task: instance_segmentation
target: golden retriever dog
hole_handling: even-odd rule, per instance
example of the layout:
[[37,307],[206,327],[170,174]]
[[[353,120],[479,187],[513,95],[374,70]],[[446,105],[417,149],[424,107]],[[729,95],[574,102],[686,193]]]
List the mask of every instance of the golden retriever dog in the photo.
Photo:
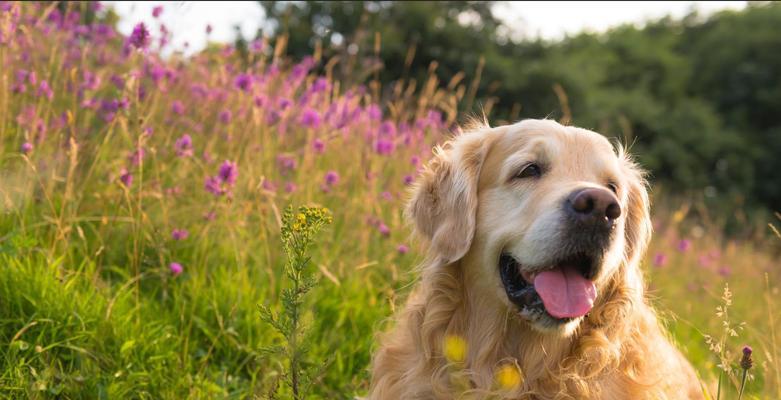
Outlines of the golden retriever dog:
[[369,399],[444,399],[467,398],[552,399],[703,399],[703,392],[693,368],[667,338],[644,295],[644,280],[639,266],[651,234],[648,196],[643,174],[620,146],[616,150],[606,138],[592,131],[559,124],[550,120],[525,120],[516,124],[494,128],[478,125],[438,148],[416,184],[406,212],[417,233],[427,244],[427,256],[421,268],[421,278],[389,333],[384,334],[373,360]]

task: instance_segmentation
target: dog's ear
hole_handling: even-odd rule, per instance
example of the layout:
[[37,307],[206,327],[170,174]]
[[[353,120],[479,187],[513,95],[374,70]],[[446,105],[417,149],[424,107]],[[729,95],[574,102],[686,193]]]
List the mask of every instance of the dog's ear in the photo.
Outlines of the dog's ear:
[[619,154],[627,180],[628,189],[627,212],[625,231],[626,242],[625,259],[629,265],[637,265],[647,249],[651,237],[652,229],[652,225],[650,217],[650,203],[644,171],[643,172],[621,148]]
[[480,172],[489,144],[488,127],[461,135],[434,149],[434,158],[429,162],[414,186],[412,199],[408,204],[406,211],[407,216],[414,225],[418,234],[430,241],[430,250],[438,259],[440,263],[445,264],[456,261],[463,257],[469,249],[474,235],[478,199],[477,194],[478,180]]

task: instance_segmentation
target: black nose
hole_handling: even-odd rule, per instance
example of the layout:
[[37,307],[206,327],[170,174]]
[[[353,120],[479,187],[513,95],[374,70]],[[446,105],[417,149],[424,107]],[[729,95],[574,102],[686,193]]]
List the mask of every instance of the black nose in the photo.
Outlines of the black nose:
[[605,189],[597,188],[580,189],[572,193],[568,199],[569,211],[581,221],[593,223],[606,222],[610,224],[621,215],[621,208],[615,195],[611,192]]

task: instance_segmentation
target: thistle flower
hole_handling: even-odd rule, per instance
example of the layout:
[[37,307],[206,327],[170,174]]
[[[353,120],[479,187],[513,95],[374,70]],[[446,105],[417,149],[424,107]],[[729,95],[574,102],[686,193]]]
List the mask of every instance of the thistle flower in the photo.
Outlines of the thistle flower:
[[180,264],[176,262],[171,262],[169,265],[169,269],[174,276],[176,276],[180,275],[183,271],[183,266]]
[[182,157],[191,157],[193,154],[192,140],[190,135],[186,134],[177,139],[174,146],[177,156]]
[[747,345],[743,347],[742,352],[743,355],[741,359],[740,364],[741,368],[745,370],[751,369],[753,365],[753,361],[751,357],[753,352],[753,349],[749,346]]
[[292,193],[296,191],[297,189],[297,185],[293,182],[287,182],[285,185],[285,192],[288,193]]
[[21,153],[25,154],[29,154],[33,149],[33,147],[32,143],[28,142],[24,142],[21,146],[20,149]]
[[189,232],[185,229],[174,229],[171,235],[173,240],[179,241],[182,240],[187,239],[189,235]]
[[163,11],[163,7],[161,6],[155,6],[152,10],[152,15],[154,18],[158,18],[162,13]]
[[751,346],[745,345],[742,351],[743,354],[740,362],[740,366],[742,370],[742,376],[738,400],[741,399],[744,391],[746,382],[748,375],[748,370],[752,368],[753,364],[751,356],[753,352]]
[[138,49],[145,49],[149,45],[150,39],[150,34],[143,22],[135,25],[135,26],[128,40],[129,44]]
[[683,253],[688,251],[691,247],[691,240],[685,239],[683,239],[678,242],[677,249],[681,252]]
[[399,246],[398,244],[397,251],[398,253],[403,255],[409,252],[409,248],[408,246],[404,244],[400,244]]
[[404,185],[410,185],[414,182],[414,178],[413,176],[408,174],[404,176],[403,181]]

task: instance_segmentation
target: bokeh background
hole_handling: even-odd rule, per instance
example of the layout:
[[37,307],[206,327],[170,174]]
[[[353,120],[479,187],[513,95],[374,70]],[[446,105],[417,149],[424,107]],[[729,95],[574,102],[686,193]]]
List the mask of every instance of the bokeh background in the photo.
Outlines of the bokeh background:
[[[401,214],[409,187],[436,144],[447,140],[468,117],[486,117],[493,125],[544,117],[592,129],[627,144],[651,175],[655,236],[644,264],[650,296],[671,336],[695,366],[710,397],[734,398],[742,385],[741,348],[751,345],[754,359],[743,398],[781,398],[781,318],[777,313],[781,243],[781,121],[781,5],[767,2],[558,4],[483,2],[385,2],[133,3],[0,2],[0,394],[14,398],[350,398],[365,394],[375,334],[385,329],[414,284],[423,249],[411,236]],[[333,221],[314,239],[304,271],[317,280],[309,292],[293,301],[284,292],[293,285],[280,235],[286,206],[315,205],[329,209]],[[300,347],[261,317],[259,304],[275,315],[289,315],[292,303],[300,306]],[[289,384],[295,369],[307,383],[305,394],[296,394]]]

